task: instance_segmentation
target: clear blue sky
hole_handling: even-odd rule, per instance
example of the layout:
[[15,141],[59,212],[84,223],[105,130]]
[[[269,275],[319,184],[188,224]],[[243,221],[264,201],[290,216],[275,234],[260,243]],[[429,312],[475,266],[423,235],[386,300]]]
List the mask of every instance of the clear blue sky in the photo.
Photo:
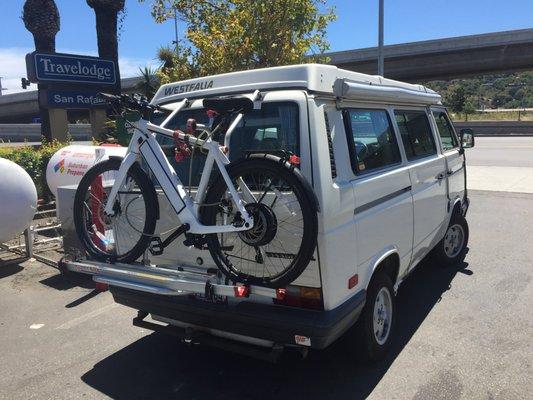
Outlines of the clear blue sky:
[[[390,44],[447,37],[533,27],[533,0],[385,0],[385,43]],[[150,0],[140,5],[137,0],[126,0],[127,15],[120,43],[121,68],[126,76],[136,75],[138,66],[152,62],[159,46],[169,44],[173,39],[173,23],[155,24],[150,15]],[[377,34],[377,0],[329,0],[329,4],[336,7],[338,20],[329,26],[328,35],[332,51],[375,46]],[[16,90],[18,78],[24,74],[23,62],[16,60],[33,45],[31,34],[25,30],[21,17],[24,0],[0,0],[1,13],[0,34],[0,76],[4,76],[4,86],[11,89],[7,94]],[[86,0],[56,0],[61,16],[61,29],[56,39],[58,51],[65,51],[83,54],[97,53],[94,13],[86,4]]]

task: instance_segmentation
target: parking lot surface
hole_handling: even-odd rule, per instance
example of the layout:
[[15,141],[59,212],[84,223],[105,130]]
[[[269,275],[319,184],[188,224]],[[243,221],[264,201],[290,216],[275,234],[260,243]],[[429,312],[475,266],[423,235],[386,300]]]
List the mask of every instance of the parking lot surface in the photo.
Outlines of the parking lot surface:
[[474,148],[466,150],[468,178],[468,188],[476,190],[502,191],[528,193],[533,193],[533,137],[478,137]]
[[533,391],[533,351],[531,338],[533,331],[533,291],[531,282],[533,258],[533,195],[491,192],[471,192],[472,205],[468,217],[470,225],[470,249],[464,265],[446,270],[427,262],[407,280],[398,293],[397,335],[390,357],[370,367],[346,356],[341,342],[322,352],[311,352],[306,360],[286,359],[275,365],[204,347],[187,348],[171,337],[142,330],[131,325],[135,311],[114,304],[109,293],[95,293],[91,280],[64,277],[51,268],[32,261],[0,266],[0,399],[144,398],[215,399],[267,399],[284,397],[299,399],[354,399],[367,397],[377,399],[528,399]]

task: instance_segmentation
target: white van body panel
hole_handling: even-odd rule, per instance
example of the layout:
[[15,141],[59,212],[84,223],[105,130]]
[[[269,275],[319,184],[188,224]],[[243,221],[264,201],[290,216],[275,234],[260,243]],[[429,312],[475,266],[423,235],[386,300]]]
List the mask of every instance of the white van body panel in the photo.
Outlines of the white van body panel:
[[[444,110],[440,105],[440,95],[421,85],[415,85],[339,69],[333,66],[310,64],[238,72],[162,85],[151,102],[171,109],[178,100],[192,99],[191,108],[200,107],[201,99],[207,96],[240,94],[248,95],[260,89],[263,102],[280,101],[293,101],[299,105],[300,152],[301,170],[313,188],[319,204],[319,222],[318,241],[315,258],[293,285],[321,288],[324,310],[332,310],[367,288],[375,270],[386,257],[400,259],[395,283],[399,283],[420,261],[442,237],[451,213],[448,196],[452,195],[452,201],[462,202],[465,194],[463,156],[456,150],[443,154],[435,122],[429,110]],[[357,108],[387,110],[401,155],[401,162],[388,168],[358,175],[353,172],[342,109]],[[394,110],[425,110],[438,148],[438,154],[408,162],[394,115]],[[349,289],[349,279],[357,275],[358,284]],[[170,258],[181,256],[183,250],[177,250]],[[445,178],[437,179],[443,173]],[[457,174],[447,174],[451,170]]]

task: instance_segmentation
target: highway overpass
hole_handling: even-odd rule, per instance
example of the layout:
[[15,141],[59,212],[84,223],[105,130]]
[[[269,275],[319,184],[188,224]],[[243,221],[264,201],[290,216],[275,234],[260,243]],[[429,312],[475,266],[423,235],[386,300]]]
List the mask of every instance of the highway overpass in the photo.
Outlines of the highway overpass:
[[[533,70],[533,29],[516,30],[424,41],[384,46],[385,66],[385,76],[389,78],[414,82],[450,79],[485,74],[526,70]],[[330,63],[339,67],[368,74],[377,74],[377,47],[326,53],[330,58]]]
[[[415,82],[454,78],[493,73],[526,70],[533,70],[533,29],[516,30],[417,42],[385,46],[385,76],[395,79]],[[29,122],[38,115],[37,91],[27,91],[20,93],[0,96],[0,123],[24,123]],[[328,53],[332,64],[343,68],[370,74],[377,74],[377,48],[359,49]],[[141,78],[127,78],[122,80],[123,91],[134,92]]]

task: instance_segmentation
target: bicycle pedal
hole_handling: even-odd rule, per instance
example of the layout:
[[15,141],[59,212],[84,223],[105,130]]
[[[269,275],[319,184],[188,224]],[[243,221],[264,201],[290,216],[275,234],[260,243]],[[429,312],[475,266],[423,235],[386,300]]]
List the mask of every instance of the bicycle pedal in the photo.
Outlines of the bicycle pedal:
[[149,246],[149,250],[151,254],[155,256],[162,255],[163,253],[164,247],[162,242],[160,238],[159,237],[156,237],[152,238]]

